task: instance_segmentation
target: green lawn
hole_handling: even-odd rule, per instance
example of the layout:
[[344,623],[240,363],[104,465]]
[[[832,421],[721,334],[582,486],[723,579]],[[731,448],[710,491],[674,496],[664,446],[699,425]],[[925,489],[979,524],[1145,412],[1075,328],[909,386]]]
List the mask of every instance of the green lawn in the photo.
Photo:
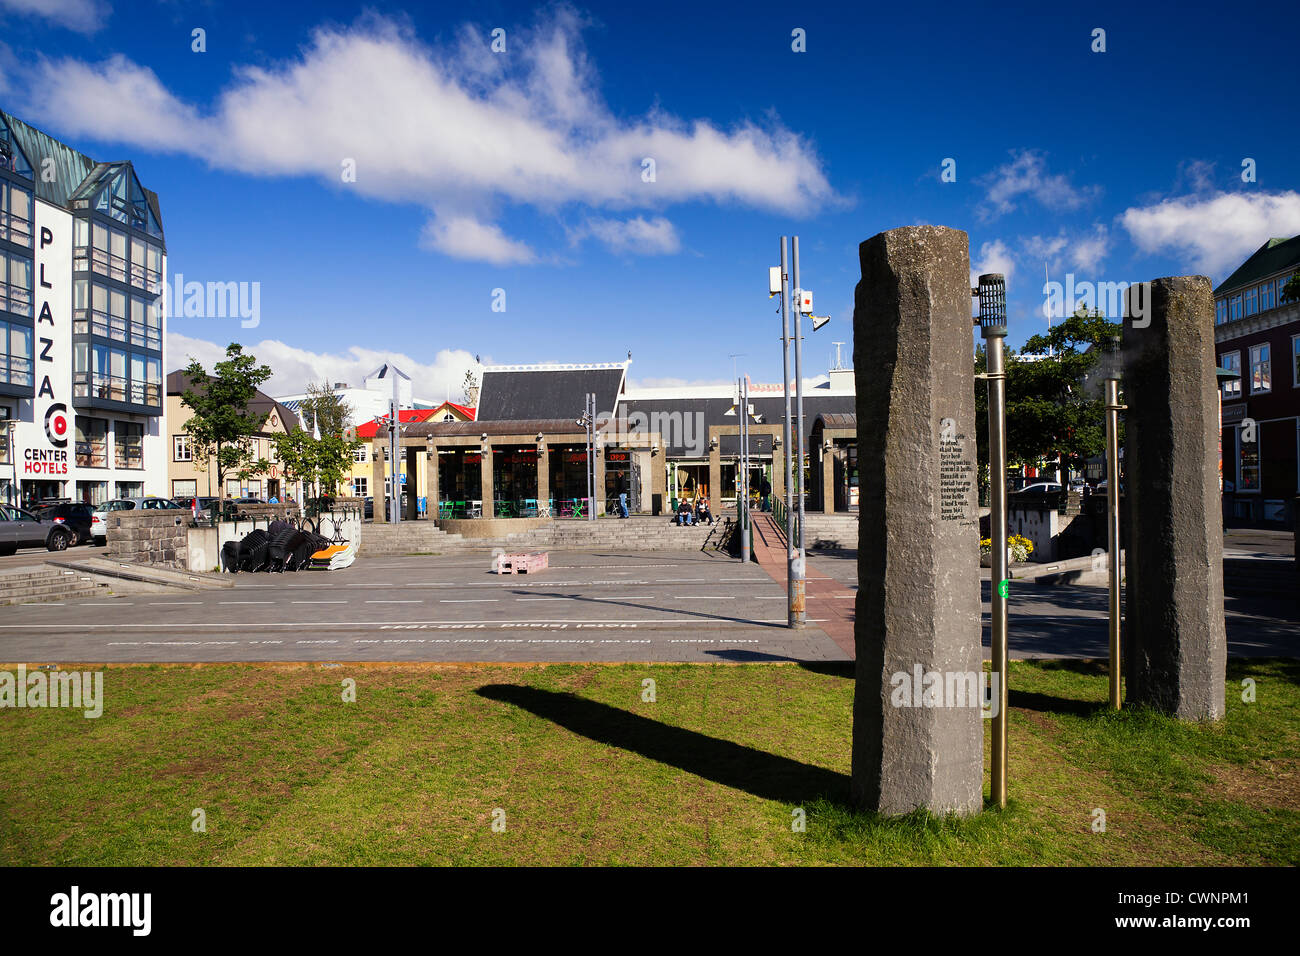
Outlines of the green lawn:
[[[852,680],[847,670],[764,664],[481,667],[240,666],[114,667],[105,673],[105,714],[95,721],[64,710],[0,710],[0,863],[97,865],[292,864],[1300,864],[1300,664],[1294,661],[1233,661],[1229,669],[1228,719],[1218,726],[1185,725],[1147,713],[1108,714],[1104,668],[1082,663],[1019,663],[1012,670],[1010,808],[961,821],[918,814],[891,821],[847,809]],[[1257,681],[1257,702],[1242,703],[1240,685],[1245,676]],[[341,701],[343,678],[356,679],[357,702]],[[807,832],[791,832],[794,809],[806,810]],[[207,833],[190,828],[195,807],[206,811]],[[642,702],[642,680],[657,683],[657,702]],[[1091,830],[1095,807],[1106,811],[1106,832]],[[504,833],[491,828],[496,807],[504,811]]]

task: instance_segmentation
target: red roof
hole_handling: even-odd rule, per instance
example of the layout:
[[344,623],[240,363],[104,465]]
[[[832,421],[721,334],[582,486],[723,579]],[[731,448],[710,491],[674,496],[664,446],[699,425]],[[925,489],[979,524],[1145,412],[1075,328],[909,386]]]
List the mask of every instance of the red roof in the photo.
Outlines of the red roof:
[[[436,409],[412,409],[398,411],[401,424],[426,422],[433,414]],[[382,418],[365,423],[357,427],[357,437],[364,439],[373,439],[379,426],[388,422],[388,416],[383,416]]]

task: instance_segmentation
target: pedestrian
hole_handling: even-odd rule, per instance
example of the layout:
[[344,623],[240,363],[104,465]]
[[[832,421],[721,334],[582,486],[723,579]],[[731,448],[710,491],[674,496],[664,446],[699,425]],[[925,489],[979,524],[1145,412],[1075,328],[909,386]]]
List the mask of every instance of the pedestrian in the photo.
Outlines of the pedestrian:
[[618,497],[619,517],[625,519],[629,517],[628,504],[628,496],[626,491],[620,493]]
[[694,517],[691,504],[687,499],[683,498],[680,503],[677,514],[677,522],[678,526],[692,525],[694,522]]
[[697,523],[703,523],[707,521],[709,525],[713,525],[713,520],[709,504],[707,497],[701,497],[697,502],[696,507],[695,516]]
[[767,477],[763,476],[760,482],[761,504],[761,511],[765,512],[769,511],[770,505],[770,496],[772,488],[771,484]]

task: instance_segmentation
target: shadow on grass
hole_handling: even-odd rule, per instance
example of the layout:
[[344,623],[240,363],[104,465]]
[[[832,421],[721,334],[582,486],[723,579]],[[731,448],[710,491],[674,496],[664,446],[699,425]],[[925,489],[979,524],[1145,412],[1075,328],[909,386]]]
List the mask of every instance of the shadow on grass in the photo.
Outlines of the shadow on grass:
[[569,694],[510,684],[490,684],[475,689],[484,698],[515,706],[594,741],[622,749],[767,800],[795,804],[819,799],[831,804],[847,807],[849,799],[849,776],[690,730],[667,725],[617,708]]

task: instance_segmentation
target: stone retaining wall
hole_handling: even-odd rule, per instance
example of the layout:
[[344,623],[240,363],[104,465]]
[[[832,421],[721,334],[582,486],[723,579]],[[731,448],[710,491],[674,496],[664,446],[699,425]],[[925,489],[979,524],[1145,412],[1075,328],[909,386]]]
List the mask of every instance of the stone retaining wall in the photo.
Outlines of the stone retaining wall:
[[191,516],[188,511],[176,509],[109,511],[105,517],[108,556],[113,560],[188,570],[188,537]]

